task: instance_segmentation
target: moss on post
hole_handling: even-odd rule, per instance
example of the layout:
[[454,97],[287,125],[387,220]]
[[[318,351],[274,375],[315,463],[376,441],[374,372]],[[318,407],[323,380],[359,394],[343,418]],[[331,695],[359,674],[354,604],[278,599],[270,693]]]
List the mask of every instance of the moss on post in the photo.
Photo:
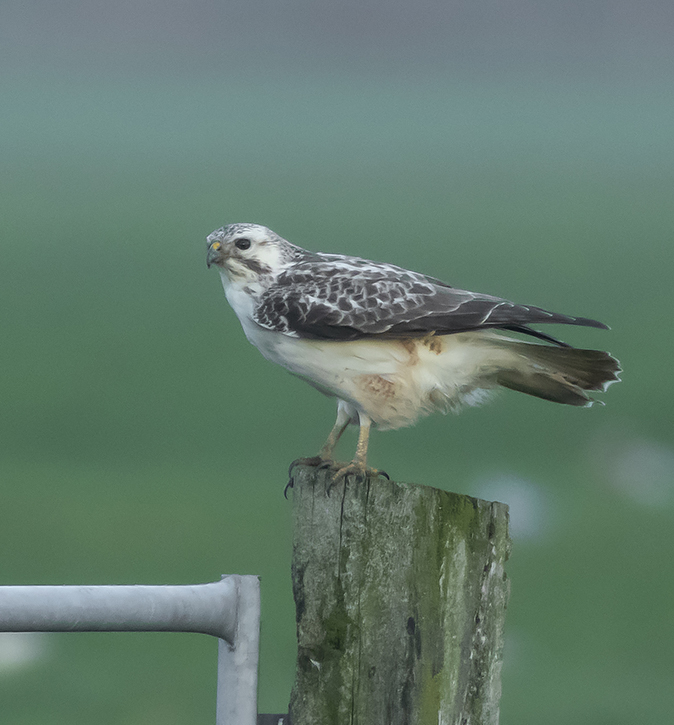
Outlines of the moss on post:
[[509,549],[507,506],[423,486],[373,479],[338,484],[326,495],[330,472],[299,466],[294,473],[293,504],[294,508],[293,585],[297,614],[298,652],[297,672],[290,705],[292,725],[496,725],[498,718],[503,629],[509,586],[503,569]]

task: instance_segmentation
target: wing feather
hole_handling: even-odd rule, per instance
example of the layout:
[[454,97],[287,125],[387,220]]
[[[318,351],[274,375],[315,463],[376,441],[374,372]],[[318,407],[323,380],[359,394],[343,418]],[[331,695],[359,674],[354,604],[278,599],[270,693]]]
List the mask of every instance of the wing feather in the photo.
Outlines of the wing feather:
[[254,320],[261,326],[297,337],[333,340],[353,340],[370,336],[384,336],[390,338],[420,336],[431,333],[448,334],[472,330],[500,328],[518,331],[560,344],[555,338],[527,327],[532,324],[553,323],[607,328],[603,323],[590,319],[553,313],[538,307],[519,305],[498,297],[456,289],[438,280],[399,267],[338,255],[312,254],[280,275],[276,282],[262,294],[255,310]]

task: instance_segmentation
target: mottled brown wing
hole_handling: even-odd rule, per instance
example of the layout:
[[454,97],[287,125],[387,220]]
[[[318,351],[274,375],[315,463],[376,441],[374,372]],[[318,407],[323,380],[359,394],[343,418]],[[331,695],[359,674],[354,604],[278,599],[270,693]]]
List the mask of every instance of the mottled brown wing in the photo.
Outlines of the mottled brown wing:
[[514,330],[555,342],[554,338],[527,328],[530,324],[553,323],[606,328],[603,324],[594,320],[553,313],[537,307],[518,305],[501,298],[457,289],[432,278],[393,266],[331,255],[315,255],[314,260],[297,266],[279,277],[276,284],[263,295],[255,312],[255,321],[262,326],[302,338],[341,340],[352,340],[370,336],[406,337],[431,333],[447,334],[480,329],[500,328]]

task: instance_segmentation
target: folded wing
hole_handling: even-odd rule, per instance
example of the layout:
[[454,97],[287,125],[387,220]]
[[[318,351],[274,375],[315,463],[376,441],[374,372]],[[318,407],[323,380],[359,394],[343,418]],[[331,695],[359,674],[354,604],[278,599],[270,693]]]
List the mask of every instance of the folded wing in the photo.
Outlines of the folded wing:
[[332,255],[315,255],[313,259],[295,267],[282,274],[274,285],[264,293],[255,311],[255,321],[262,326],[300,338],[340,340],[353,340],[371,336],[395,338],[498,328],[525,333],[560,345],[564,344],[549,335],[529,328],[531,324],[552,323],[607,328],[604,324],[591,319],[554,313],[538,307],[519,305],[498,297],[456,289],[438,280],[391,265]]

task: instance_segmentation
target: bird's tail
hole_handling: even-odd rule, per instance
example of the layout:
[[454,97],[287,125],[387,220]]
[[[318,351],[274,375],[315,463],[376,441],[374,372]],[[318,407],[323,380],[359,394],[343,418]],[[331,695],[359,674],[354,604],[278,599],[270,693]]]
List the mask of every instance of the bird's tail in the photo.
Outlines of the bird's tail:
[[497,373],[496,382],[501,386],[551,401],[576,406],[590,406],[594,401],[587,392],[596,391],[605,391],[609,385],[620,380],[618,375],[621,371],[619,361],[607,352],[536,344],[519,341],[502,337],[498,344],[507,348],[510,365],[500,368]]

